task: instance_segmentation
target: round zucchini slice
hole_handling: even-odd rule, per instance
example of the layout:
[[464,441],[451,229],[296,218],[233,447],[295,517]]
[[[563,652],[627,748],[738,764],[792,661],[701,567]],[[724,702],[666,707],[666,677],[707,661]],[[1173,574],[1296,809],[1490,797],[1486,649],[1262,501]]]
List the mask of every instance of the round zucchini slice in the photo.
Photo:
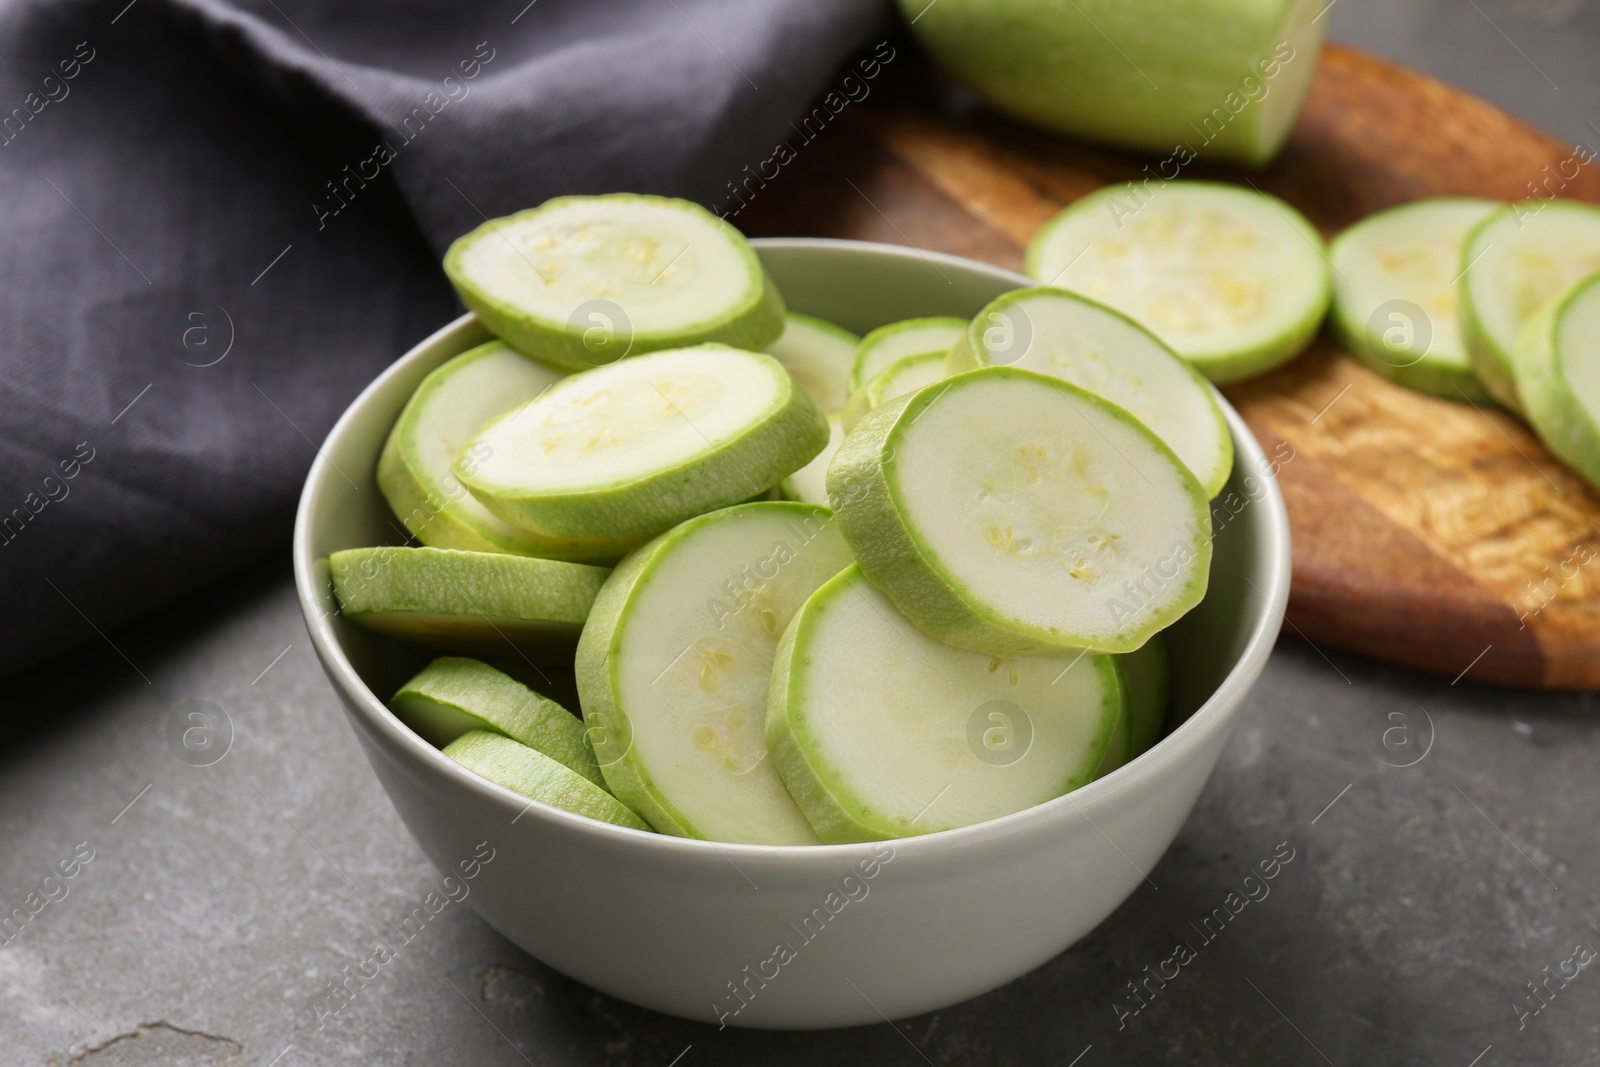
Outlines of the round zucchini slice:
[[[408,402],[391,431],[379,460],[377,479],[382,492],[410,533],[429,547],[508,552],[586,563],[613,563],[640,540],[567,539],[543,538],[515,527],[488,510],[453,474],[452,465],[476,432],[497,416],[532,399],[566,375],[496,341],[485,344],[451,359],[428,375]],[[469,453],[462,460],[474,468],[482,455]]]
[[1100,652],[1131,652],[1198,603],[1207,588],[1211,543],[1207,495],[1188,468],[1155,434],[1119,407],[1057,378],[1011,368],[989,368],[961,374],[873,410],[844,440],[829,469],[827,483],[840,528],[866,576],[927,634],[953,645],[1002,657],[1084,649]]
[[1516,383],[1528,418],[1547,447],[1595,487],[1600,488],[1600,273],[1583,279],[1533,314],[1522,328],[1515,354]]
[[1330,246],[1330,261],[1335,271],[1332,325],[1347,350],[1372,370],[1401,385],[1457,401],[1489,402],[1493,399],[1477,378],[1461,335],[1456,280],[1461,268],[1463,246],[1470,231],[1499,206],[1496,202],[1473,198],[1436,198],[1408,204],[1377,213],[1343,231]]
[[605,778],[614,793],[663,833],[721,841],[766,844],[808,844],[817,840],[770,762],[763,735],[769,680],[777,641],[793,614],[817,587],[851,562],[828,509],[796,503],[768,502],[737,506],[692,519],[656,539],[623,562],[603,589],[577,648],[577,679],[581,701]]
[[690,517],[760,495],[811,460],[827,444],[827,422],[795,379],[772,356],[711,344],[639,356],[565,379],[531,402],[484,427],[456,462],[455,473],[485,505],[511,523],[546,537],[606,538],[651,537]]
[[1496,400],[1513,411],[1522,411],[1514,370],[1516,341],[1521,327],[1532,314],[1573,283],[1600,270],[1600,206],[1568,200],[1532,201],[1508,204],[1483,219],[1469,235],[1462,251],[1459,286],[1461,331],[1477,377]]
[[631,194],[561,197],[505,218],[491,220],[453,242],[443,268],[464,304],[495,334],[516,349],[554,365],[579,370],[610,363],[625,356],[713,341],[759,350],[779,337],[784,327],[783,301],[743,236],[722,219],[686,200]]
[[1057,377],[1118,405],[1157,434],[1186,464],[1211,498],[1226,484],[1233,463],[1233,442],[1212,387],[1195,369],[1144,328],[1122,314],[1079,295],[1060,289],[1044,287],[1005,294],[978,313],[962,342],[952,348],[946,363],[952,374],[984,366],[1011,366]]
[[1258,376],[1286,362],[1303,350],[1318,330],[1332,297],[1325,248],[1319,233],[1298,211],[1278,198],[1228,184],[1194,181],[1163,182],[1150,199],[1136,203],[1119,187],[1105,188],[1070,205],[1041,228],[1029,245],[1025,272],[1045,284],[1075,291],[1132,317],[1217,384]]
[[767,743],[788,790],[822,840],[831,843],[885,839],[946,830],[1005,816],[1062,795],[1092,779],[1125,708],[1116,662],[1110,657],[1081,653],[1006,659],[950,647],[920,632],[853,566],[814,592],[784,632],[778,647],[768,700]]

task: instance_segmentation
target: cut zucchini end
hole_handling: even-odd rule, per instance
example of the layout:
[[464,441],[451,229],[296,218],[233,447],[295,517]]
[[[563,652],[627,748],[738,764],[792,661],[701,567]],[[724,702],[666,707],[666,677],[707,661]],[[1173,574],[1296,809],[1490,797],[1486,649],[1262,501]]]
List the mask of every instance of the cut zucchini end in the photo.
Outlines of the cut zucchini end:
[[442,750],[445,755],[485,779],[531,800],[575,814],[649,833],[651,828],[640,816],[596,784],[552,758],[501,734],[486,730],[473,730],[456,739]]
[[634,194],[558,197],[536,208],[489,221],[453,242],[444,259],[444,271],[462,300],[494,334],[518,350],[565,369],[580,370],[609,363],[628,355],[716,340],[760,349],[783,332],[783,302],[745,239],[726,222],[690,201]]
[[1272,39],[1291,48],[1291,58],[1281,64],[1266,96],[1251,105],[1248,111],[1254,113],[1249,138],[1241,150],[1241,162],[1263,168],[1276,157],[1287,140],[1308,95],[1319,63],[1319,56],[1328,23],[1321,18],[1326,9],[1326,0],[1295,0],[1290,4],[1284,22]]

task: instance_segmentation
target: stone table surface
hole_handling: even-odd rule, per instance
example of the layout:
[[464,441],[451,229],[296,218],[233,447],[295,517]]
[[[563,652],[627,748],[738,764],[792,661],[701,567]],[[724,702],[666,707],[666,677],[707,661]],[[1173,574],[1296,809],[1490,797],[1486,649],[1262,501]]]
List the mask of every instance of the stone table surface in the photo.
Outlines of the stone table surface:
[[[1600,949],[1600,882],[1594,769],[1600,762],[1595,697],[1499,691],[1376,665],[1282,639],[1192,817],[1150,879],[1094,934],[1036,971],[985,997],[927,1016],[841,1032],[750,1034],[660,1016],[587,990],[518,951],[463,907],[451,907],[342,1013],[319,1028],[310,1002],[326,982],[438,882],[372,776],[307,643],[285,563],[276,563],[7,684],[0,726],[0,909],[16,907],[64,862],[75,874],[0,949],[0,1065],[473,1065],[964,1064],[1496,1065],[1600,1063],[1600,971],[1545,981],[1581,944]],[[1586,0],[1472,0],[1462,3],[1334,0],[1331,36],[1451,80],[1568,139],[1600,145],[1600,12]],[[1274,883],[1136,1014],[1126,988],[1240,885],[1247,868],[1281,850],[1294,856]],[[207,767],[179,761],[169,731],[188,701],[208,701],[225,712],[233,736],[225,758]]]

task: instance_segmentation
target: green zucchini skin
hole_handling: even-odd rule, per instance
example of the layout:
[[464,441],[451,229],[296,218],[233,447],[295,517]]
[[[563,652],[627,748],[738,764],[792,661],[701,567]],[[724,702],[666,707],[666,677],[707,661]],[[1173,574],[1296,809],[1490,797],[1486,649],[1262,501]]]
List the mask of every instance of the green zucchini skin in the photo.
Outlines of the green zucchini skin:
[[[772,356],[722,345],[708,344],[642,356],[569,378],[526,406],[510,412],[486,426],[457,462],[456,475],[489,509],[515,525],[544,537],[643,541],[697,515],[738,503],[771,488],[815,457],[828,444],[829,425],[804,388]],[[469,470],[465,463],[475,444],[486,443],[493,451],[502,426],[510,427],[541,406],[555,403],[564,390],[637,373],[651,361],[688,356],[706,362],[753,361],[774,385],[774,400],[765,410],[750,413],[739,434],[674,462],[641,466],[625,475],[561,488],[544,488],[493,480],[484,465]]]
[[486,729],[503,734],[552,758],[604,788],[604,782],[581,720],[559,704],[481,661],[457,657],[440,657],[429,664],[396,692],[389,704],[391,710],[429,742],[442,748],[471,729]]
[[445,755],[483,778],[532,800],[576,814],[635,830],[650,832],[651,827],[634,812],[605,790],[556,760],[501,734],[487,730],[472,730],[453,741],[442,750]]
[[[1205,491],[1184,464],[1151,431],[1115,405],[1062,380],[1023,370],[995,367],[963,373],[875,408],[844,438],[828,470],[827,489],[841,529],[865,576],[925,633],[948,644],[997,656],[1027,656],[1086,648],[1098,652],[1130,652],[1199,603],[1207,587],[1211,555],[1210,520]],[[927,410],[952,392],[992,381],[1018,381],[1037,384],[1063,402],[1079,405],[1132,429],[1181,487],[1187,532],[1177,575],[1182,575],[1166,606],[1130,629],[1095,635],[1051,631],[1004,613],[983,590],[965,588],[908,524],[897,480],[897,465],[908,431]]]
[[[552,365],[578,372],[595,366],[574,340],[584,325],[545,316],[495,295],[465,264],[470,248],[479,242],[505,241],[504,232],[525,223],[534,223],[569,206],[604,205],[625,212],[631,208],[668,209],[683,212],[723,231],[731,245],[737,246],[747,279],[742,298],[696,327],[666,331],[631,329],[626,333],[626,356],[706,342],[717,342],[758,351],[779,338],[784,328],[785,308],[782,297],[743,237],[720,219],[688,200],[621,193],[588,197],[559,197],[505,218],[490,220],[454,241],[444,258],[444,271],[462,301],[491,332],[517,350]],[[624,293],[622,312],[628,312]]]
[[[816,694],[819,655],[814,648],[831,622],[829,616],[856,596],[881,597],[853,565],[821,586],[789,624],[778,644],[767,705],[766,744],[790,793],[824,843],[840,843],[883,840],[918,835],[969,824],[969,820],[940,814],[936,799],[918,812],[921,802],[900,805],[900,811],[865,794],[877,781],[859,782],[829,760],[827,746],[819,739],[830,728],[817,717],[844,714],[839,708],[850,706],[849,718],[892,723],[894,693],[883,693],[877,702],[862,693],[852,705],[843,701],[857,694]],[[1035,710],[1031,732],[1049,728],[1048,715],[1082,715],[1088,726],[1081,746],[1070,760],[1052,767],[1048,787],[1029,797],[1014,797],[986,812],[983,818],[998,817],[1069,792],[1093,779],[1127,711],[1127,691],[1116,656],[1077,655],[1036,657],[1013,662],[1057,681],[1070,670],[1090,676],[1091,704]],[[905,639],[920,646],[893,669],[901,687],[912,691],[925,683],[936,696],[934,704],[953,684],[970,698],[1003,698],[1011,691],[1003,665],[984,655],[938,645],[916,633],[890,639],[892,651]],[[914,744],[935,745],[948,732],[950,707],[919,703],[915,725],[902,724],[893,753],[879,754],[890,761]],[[893,607],[886,603],[864,615],[872,622],[895,628]],[[876,659],[877,646],[867,638],[859,653],[863,661]],[[976,765],[958,748],[959,777]],[[956,718],[966,718],[966,705],[956,706]],[[1038,687],[1053,692],[1054,682]]]
[[1159,172],[1199,158],[1261,166],[1271,161],[1285,141],[1312,81],[1327,20],[1318,17],[1326,0],[1140,0],[1079,0],[1069,5],[1030,0],[899,0],[900,8],[920,42],[945,67],[1000,110],[1049,129],[1110,144],[1170,154]]
[[[1517,390],[1530,423],[1546,446],[1594,487],[1600,488],[1600,410],[1592,393],[1586,403],[1573,382],[1568,360],[1600,361],[1600,334],[1568,327],[1569,316],[1586,314],[1589,323],[1600,323],[1600,273],[1579,281],[1530,316],[1519,332],[1514,365]],[[1572,344],[1583,346],[1579,352],[1570,354],[1563,349]]]

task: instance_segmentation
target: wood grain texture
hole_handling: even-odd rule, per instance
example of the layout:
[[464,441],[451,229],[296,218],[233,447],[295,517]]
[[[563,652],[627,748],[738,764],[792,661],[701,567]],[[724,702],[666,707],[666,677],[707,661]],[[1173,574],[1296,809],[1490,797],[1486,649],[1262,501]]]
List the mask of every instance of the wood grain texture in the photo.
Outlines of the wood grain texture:
[[[1544,450],[1524,424],[1496,409],[1438,399],[1397,387],[1359,365],[1324,335],[1298,360],[1271,375],[1224,389],[1270,455],[1288,456],[1278,473],[1293,528],[1295,569],[1287,629],[1314,642],[1453,678],[1549,689],[1600,689],[1600,498]],[[908,55],[812,140],[769,183],[745,188],[746,203],[732,218],[754,236],[809,235],[885,241],[966,256],[1019,270],[1025,244],[1040,224],[1067,203],[1102,186],[1141,178],[1141,168],[1158,161],[1073,142],[1004,120]],[[1600,202],[1600,179],[1589,166],[1567,183],[1558,179],[1571,148],[1469,94],[1358,52],[1329,46],[1301,118],[1282,157],[1264,171],[1190,165],[1182,176],[1243,182],[1291,201],[1327,235],[1379,209],[1431,196],[1466,195],[1506,200],[1555,195]]]

